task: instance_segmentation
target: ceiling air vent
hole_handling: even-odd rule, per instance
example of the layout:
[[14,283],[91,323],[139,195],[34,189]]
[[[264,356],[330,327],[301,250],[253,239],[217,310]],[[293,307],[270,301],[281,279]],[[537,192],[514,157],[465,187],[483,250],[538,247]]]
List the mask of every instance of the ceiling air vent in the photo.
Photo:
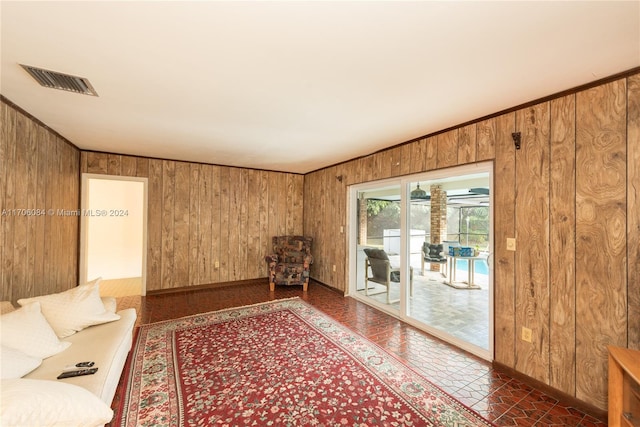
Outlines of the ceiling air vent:
[[88,79],[52,71],[20,64],[39,84],[45,87],[63,90],[86,95],[98,96]]

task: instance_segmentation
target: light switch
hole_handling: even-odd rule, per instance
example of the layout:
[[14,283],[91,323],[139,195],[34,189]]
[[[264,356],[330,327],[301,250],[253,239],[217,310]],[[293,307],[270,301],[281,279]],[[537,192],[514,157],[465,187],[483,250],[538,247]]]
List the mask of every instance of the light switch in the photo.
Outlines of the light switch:
[[506,249],[510,251],[516,251],[516,239],[514,238],[507,238],[506,241]]

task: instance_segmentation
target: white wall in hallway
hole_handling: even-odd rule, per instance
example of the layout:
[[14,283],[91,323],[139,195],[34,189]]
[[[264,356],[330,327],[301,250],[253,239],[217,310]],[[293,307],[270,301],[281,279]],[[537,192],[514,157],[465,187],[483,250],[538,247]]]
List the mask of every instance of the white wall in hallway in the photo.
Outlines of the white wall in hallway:
[[86,225],[88,229],[87,256],[87,276],[88,280],[98,277],[105,279],[114,279],[136,277],[142,276],[143,256],[143,223],[144,183],[135,181],[123,181],[100,179],[89,179],[88,184],[88,203],[84,213],[86,217]]

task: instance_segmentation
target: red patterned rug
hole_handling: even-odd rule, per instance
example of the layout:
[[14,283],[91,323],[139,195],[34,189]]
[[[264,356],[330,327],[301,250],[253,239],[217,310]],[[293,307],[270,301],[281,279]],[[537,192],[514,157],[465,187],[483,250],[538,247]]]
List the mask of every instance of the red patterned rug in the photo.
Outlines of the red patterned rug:
[[303,301],[296,298],[213,312],[141,326],[137,334],[126,375],[126,392],[112,425],[127,426],[302,426],[486,426],[490,424],[378,346],[340,324]]

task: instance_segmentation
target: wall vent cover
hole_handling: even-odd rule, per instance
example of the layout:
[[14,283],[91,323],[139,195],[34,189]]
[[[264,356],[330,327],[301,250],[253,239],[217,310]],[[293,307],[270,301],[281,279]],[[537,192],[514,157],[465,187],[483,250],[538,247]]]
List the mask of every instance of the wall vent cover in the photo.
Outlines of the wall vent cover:
[[88,79],[71,75],[61,73],[43,69],[31,66],[20,64],[22,68],[26,70],[40,85],[45,87],[74,92],[75,93],[98,96]]

